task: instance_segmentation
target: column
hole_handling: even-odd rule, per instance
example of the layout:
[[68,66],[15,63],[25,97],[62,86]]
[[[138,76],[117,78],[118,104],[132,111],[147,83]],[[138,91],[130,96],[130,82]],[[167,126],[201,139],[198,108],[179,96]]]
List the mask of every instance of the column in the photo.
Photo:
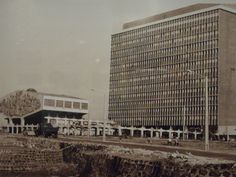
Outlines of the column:
[[159,139],[160,137],[160,133],[158,131],[154,131],[156,132],[156,136],[155,137]]
[[61,122],[62,123],[58,125],[60,125],[61,133],[63,132],[63,128],[65,125],[65,120],[62,118],[60,118]]
[[62,118],[64,122],[63,124],[63,128],[67,126],[67,122],[65,118]]
[[109,125],[108,130],[108,135],[111,135],[111,127]]
[[144,135],[144,128],[142,126],[140,130],[141,132],[141,137],[145,136]]
[[180,136],[181,132],[179,128],[177,132],[178,139],[180,139]]
[[[93,136],[97,136],[97,127],[95,125],[93,128]],[[92,131],[92,128],[91,129]]]
[[186,130],[186,126],[183,126],[183,133],[182,131],[183,137],[183,141],[186,137],[186,132],[185,134]]
[[88,120],[88,135],[91,136],[91,120]]
[[[228,126],[226,126],[226,141],[230,141],[229,133],[228,128]],[[208,136],[209,136],[209,135],[208,134]],[[208,143],[209,143],[209,142],[208,141]]]
[[186,128],[186,139],[188,140],[189,139],[189,135],[188,128]]
[[173,138],[172,130],[173,130],[171,126],[169,130],[168,129],[169,133],[169,138]]
[[9,133],[12,133],[13,135],[14,129],[13,125],[14,126],[13,122],[11,118],[9,118],[9,125],[8,123],[9,129]]
[[80,135],[83,136],[84,134],[83,128],[80,128]]
[[133,137],[134,135],[134,131],[133,127],[131,127],[130,132],[130,136]]
[[55,118],[55,123],[57,127],[59,124],[58,122],[59,118]]
[[159,131],[160,131],[160,138],[162,138],[163,131],[162,127]]
[[70,127],[70,122],[71,121],[67,120],[67,135],[70,135],[70,130],[69,125]]
[[22,133],[24,131],[25,125],[25,120],[26,119],[22,118],[21,119],[20,132]]
[[150,137],[153,138],[153,128],[151,128],[150,133]]
[[120,125],[118,128],[118,132],[119,136],[122,136],[122,131]]
[[14,126],[16,127],[16,134],[18,134],[18,130],[19,126],[18,125]]
[[24,126],[25,124],[25,122],[24,118],[21,118],[21,126]]
[[9,125],[13,125],[13,122],[11,118],[9,118]]
[[194,139],[197,140],[197,131],[195,129],[194,134]]

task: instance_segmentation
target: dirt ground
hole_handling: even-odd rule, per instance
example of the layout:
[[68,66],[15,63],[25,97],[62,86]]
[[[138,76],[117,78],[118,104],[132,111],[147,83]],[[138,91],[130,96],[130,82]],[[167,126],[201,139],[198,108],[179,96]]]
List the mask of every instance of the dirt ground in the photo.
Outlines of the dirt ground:
[[[122,142],[133,143],[139,143],[144,145],[145,144],[173,146],[174,145],[167,145],[167,139],[163,139],[151,138],[153,139],[147,138],[141,138],[131,137],[123,138],[107,136],[106,139],[106,141]],[[234,141],[229,142],[225,141],[209,141],[210,149],[210,151],[222,152],[227,153],[235,153],[236,155],[236,142]],[[196,140],[181,140],[180,138],[179,142],[179,146],[185,148],[189,148],[199,150],[204,150],[204,141]],[[102,139],[102,137],[95,137],[93,136],[88,139],[101,141]],[[85,137],[80,136],[78,137],[73,137],[71,138],[80,139],[85,139],[89,138],[87,136]]]

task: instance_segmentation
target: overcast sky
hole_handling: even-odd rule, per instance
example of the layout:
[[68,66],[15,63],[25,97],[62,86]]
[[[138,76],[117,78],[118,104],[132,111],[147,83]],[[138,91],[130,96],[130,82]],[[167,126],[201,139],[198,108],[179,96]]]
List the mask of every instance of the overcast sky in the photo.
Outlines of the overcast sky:
[[91,111],[90,117],[93,119],[101,119],[103,112],[104,94],[108,97],[110,53],[110,42],[111,34],[121,31],[123,23],[138,19],[197,3],[236,3],[236,0],[214,0],[210,1],[202,0],[0,0],[0,97],[18,89],[34,88],[39,91],[43,92],[63,94],[77,96],[82,98],[89,99]]

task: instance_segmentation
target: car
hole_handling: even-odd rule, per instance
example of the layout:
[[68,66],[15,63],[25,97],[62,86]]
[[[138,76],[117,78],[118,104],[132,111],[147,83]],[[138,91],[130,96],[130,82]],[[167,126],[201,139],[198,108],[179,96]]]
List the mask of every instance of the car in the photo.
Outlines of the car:
[[37,136],[52,137],[56,138],[58,135],[58,133],[59,127],[53,127],[51,123],[41,123],[37,129],[35,131],[35,135]]

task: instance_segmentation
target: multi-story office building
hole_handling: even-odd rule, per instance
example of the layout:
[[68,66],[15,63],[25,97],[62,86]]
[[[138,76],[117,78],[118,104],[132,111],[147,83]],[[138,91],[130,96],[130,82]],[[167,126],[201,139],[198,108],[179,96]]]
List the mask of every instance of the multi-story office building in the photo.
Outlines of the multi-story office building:
[[122,125],[129,126],[164,127],[179,127],[185,125],[189,127],[200,127],[204,126],[205,120],[205,87],[204,77],[208,76],[208,109],[210,130],[216,132],[217,128],[222,134],[228,131],[232,134],[236,133],[236,52],[236,5],[202,4],[194,5],[135,21],[124,24],[122,32],[112,35],[111,44],[110,92],[109,95],[109,118]]

